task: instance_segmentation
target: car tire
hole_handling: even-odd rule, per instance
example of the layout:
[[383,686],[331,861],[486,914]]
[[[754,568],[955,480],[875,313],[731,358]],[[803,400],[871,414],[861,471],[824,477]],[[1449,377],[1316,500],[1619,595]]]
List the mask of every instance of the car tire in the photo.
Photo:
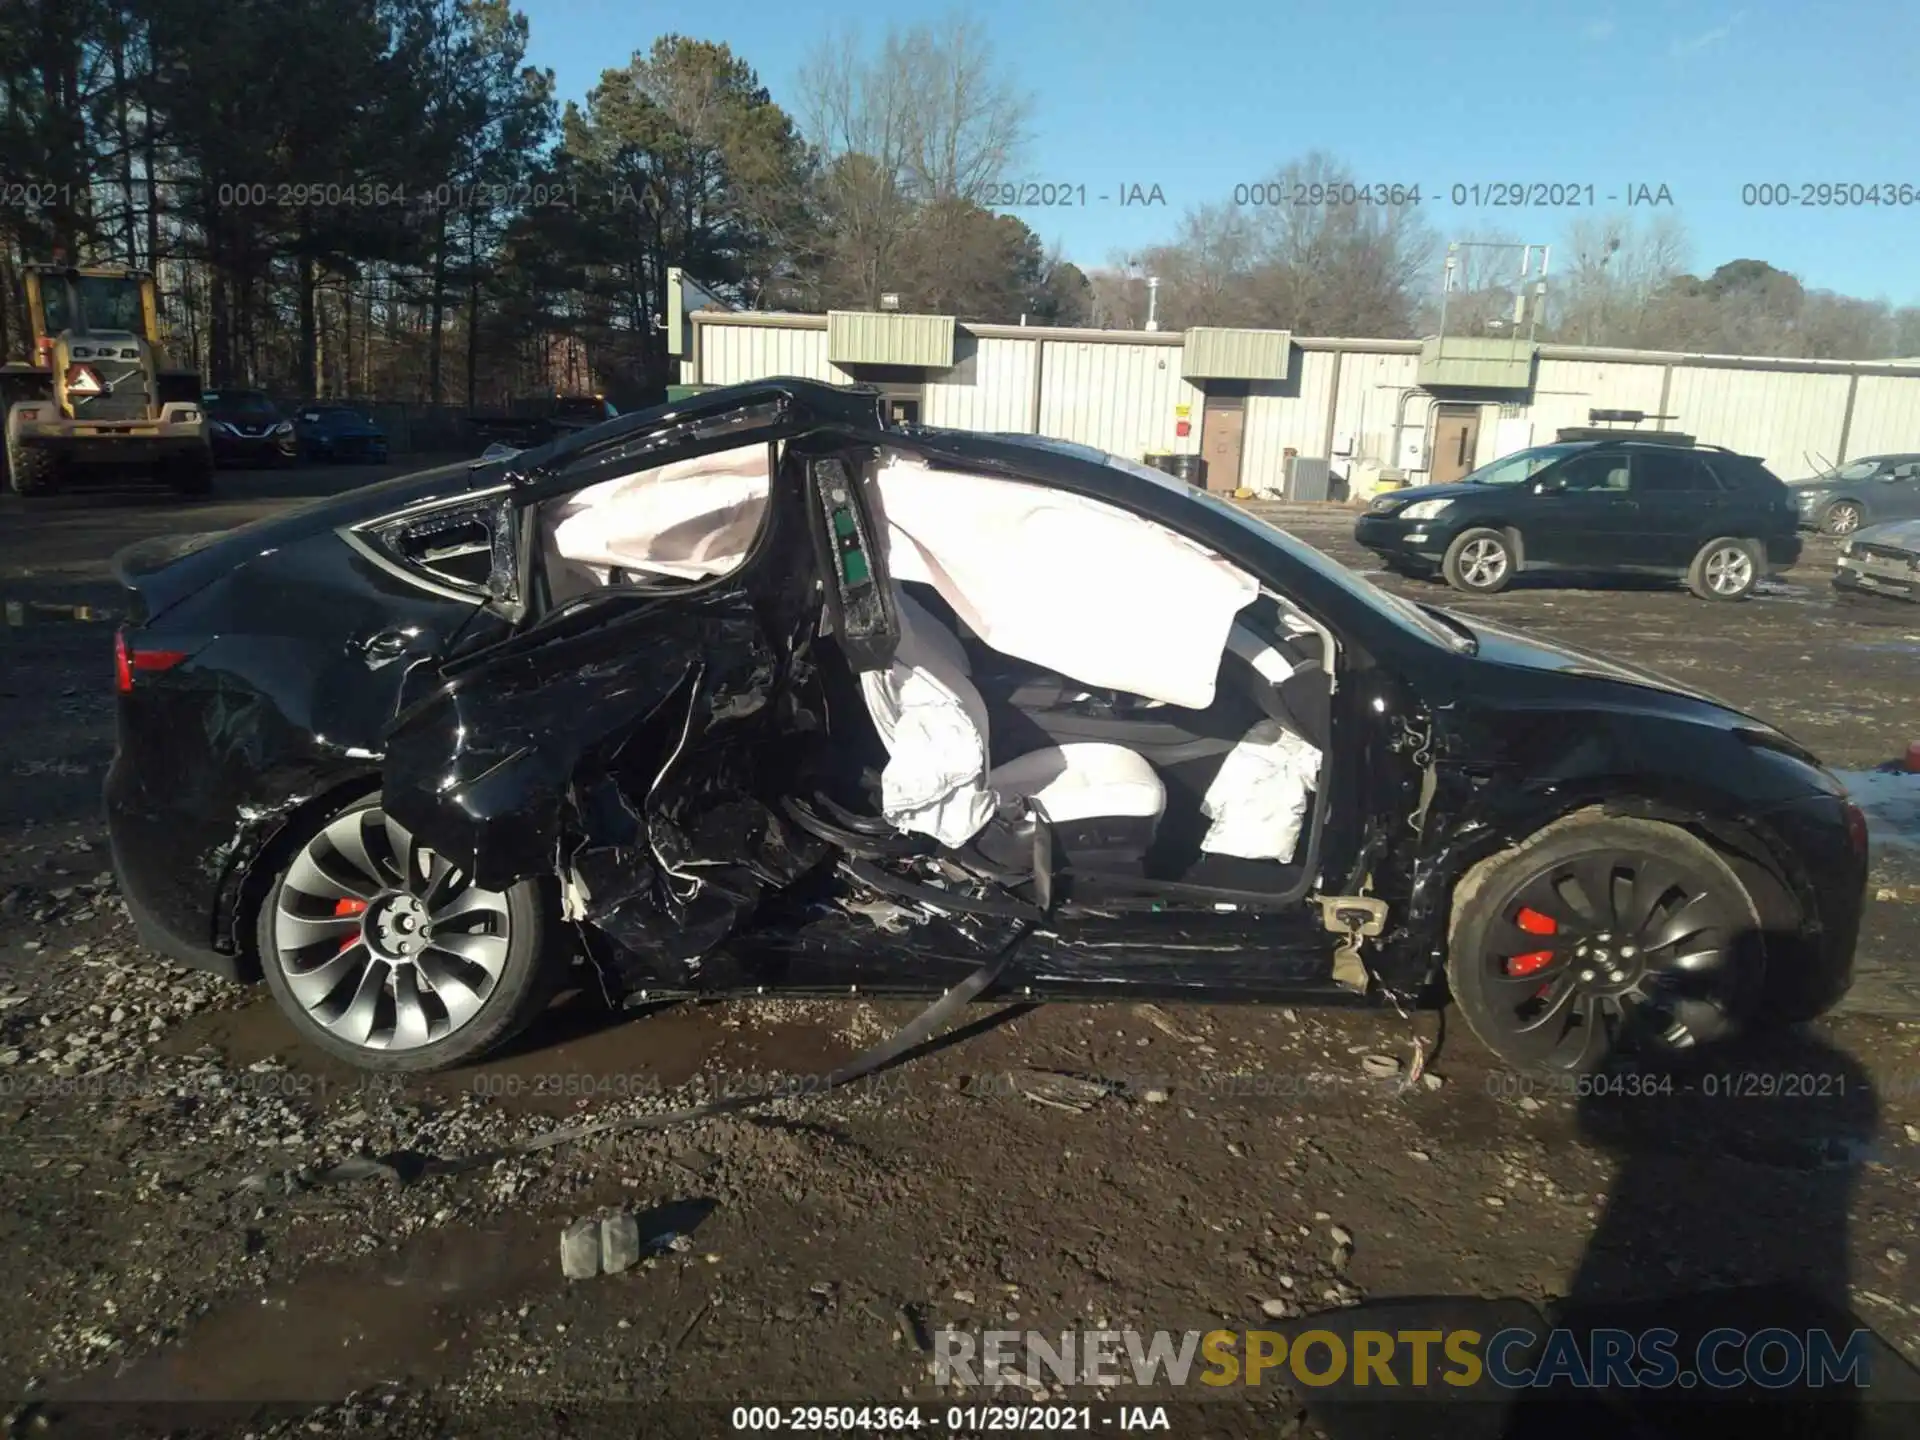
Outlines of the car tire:
[[1693,594],[1702,599],[1731,602],[1747,599],[1758,583],[1763,569],[1762,552],[1753,541],[1735,537],[1717,537],[1703,545],[1690,563],[1686,575],[1686,584]]
[[45,495],[56,489],[60,475],[60,464],[57,456],[42,449],[9,443],[4,449],[8,487],[21,496]]
[[1859,529],[1864,520],[1864,512],[1859,503],[1849,500],[1841,500],[1829,505],[1822,518],[1821,530],[1828,535],[1841,536],[1851,535]]
[[1511,581],[1516,567],[1516,556],[1511,538],[1500,530],[1478,527],[1463,531],[1448,547],[1441,568],[1446,582],[1455,589],[1474,594],[1493,594],[1504,590]]
[[1480,1043],[1514,1069],[1536,1075],[1590,1074],[1631,1054],[1659,1063],[1735,1037],[1762,1013],[1766,981],[1761,922],[1751,894],[1722,857],[1693,834],[1664,823],[1585,812],[1550,825],[1522,844],[1479,863],[1454,890],[1446,969],[1452,998]]
[[[377,1072],[429,1072],[474,1060],[513,1039],[545,1009],[554,994],[559,968],[548,951],[552,899],[544,882],[526,879],[499,893],[473,887],[386,816],[376,793],[351,803],[304,833],[277,873],[256,916],[256,940],[263,976],[279,1007],[302,1038],[356,1067]],[[441,937],[463,941],[456,950],[432,943],[437,919]],[[402,876],[410,852],[414,862],[410,884]]]

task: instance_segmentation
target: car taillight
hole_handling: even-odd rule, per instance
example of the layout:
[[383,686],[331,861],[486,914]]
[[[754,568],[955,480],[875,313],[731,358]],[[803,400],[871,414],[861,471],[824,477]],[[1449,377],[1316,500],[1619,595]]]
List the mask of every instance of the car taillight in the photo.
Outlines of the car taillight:
[[1868,852],[1869,844],[1867,819],[1861,808],[1850,800],[1843,802],[1843,809],[1850,847],[1858,855],[1865,856]]
[[152,673],[164,672],[176,666],[187,658],[185,651],[135,648],[128,646],[124,630],[115,635],[115,659],[116,691],[121,694],[130,693],[134,686],[135,672]]

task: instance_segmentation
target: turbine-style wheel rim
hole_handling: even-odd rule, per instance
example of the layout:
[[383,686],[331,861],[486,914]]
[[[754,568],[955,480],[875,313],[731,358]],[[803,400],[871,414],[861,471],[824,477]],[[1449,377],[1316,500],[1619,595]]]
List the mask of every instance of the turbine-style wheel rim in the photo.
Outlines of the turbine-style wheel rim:
[[1850,503],[1843,503],[1833,506],[1828,515],[1828,528],[1831,533],[1838,535],[1849,535],[1859,528],[1862,516],[1858,507]]
[[1723,546],[1709,553],[1705,568],[1705,575],[1708,586],[1714,593],[1724,595],[1740,594],[1752,585],[1754,569],[1751,554],[1742,546]]
[[1471,587],[1480,588],[1496,583],[1506,572],[1508,565],[1508,555],[1503,545],[1489,537],[1470,541],[1462,550],[1460,565],[1462,576]]
[[293,997],[311,1019],[344,1041],[371,1050],[410,1051],[443,1039],[472,1020],[498,983],[509,953],[511,917],[505,894],[479,888],[375,806],[338,817],[300,851],[287,872],[273,919],[278,960]]
[[1675,1053],[1716,1038],[1730,1028],[1744,983],[1734,939],[1752,923],[1743,897],[1677,863],[1640,854],[1601,850],[1544,869],[1512,890],[1491,929],[1482,963],[1493,1012],[1514,1052],[1551,1069],[1583,1070],[1597,1055],[1622,1045]]

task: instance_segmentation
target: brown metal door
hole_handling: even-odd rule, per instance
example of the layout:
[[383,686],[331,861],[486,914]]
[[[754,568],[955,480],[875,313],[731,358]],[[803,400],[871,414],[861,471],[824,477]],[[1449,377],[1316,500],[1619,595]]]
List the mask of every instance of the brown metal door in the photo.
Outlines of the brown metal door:
[[1205,481],[1207,490],[1229,493],[1239,488],[1245,415],[1243,398],[1237,397],[1210,397],[1204,405],[1201,450],[1206,472]]
[[1434,440],[1431,455],[1431,483],[1442,484],[1457,480],[1475,469],[1479,423],[1478,407],[1442,407],[1436,419]]

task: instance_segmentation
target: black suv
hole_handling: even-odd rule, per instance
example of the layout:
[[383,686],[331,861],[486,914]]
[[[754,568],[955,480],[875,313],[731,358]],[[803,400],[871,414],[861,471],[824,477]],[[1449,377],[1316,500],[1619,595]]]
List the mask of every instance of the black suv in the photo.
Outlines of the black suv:
[[1501,591],[1522,570],[1682,576],[1695,595],[1716,600],[1742,600],[1763,575],[1790,567],[1800,557],[1799,511],[1787,486],[1757,459],[1679,437],[1644,435],[1556,442],[1508,455],[1451,484],[1419,487],[1378,497],[1356,523],[1355,538],[1393,569],[1411,575],[1439,574],[1457,590],[1485,594]]

